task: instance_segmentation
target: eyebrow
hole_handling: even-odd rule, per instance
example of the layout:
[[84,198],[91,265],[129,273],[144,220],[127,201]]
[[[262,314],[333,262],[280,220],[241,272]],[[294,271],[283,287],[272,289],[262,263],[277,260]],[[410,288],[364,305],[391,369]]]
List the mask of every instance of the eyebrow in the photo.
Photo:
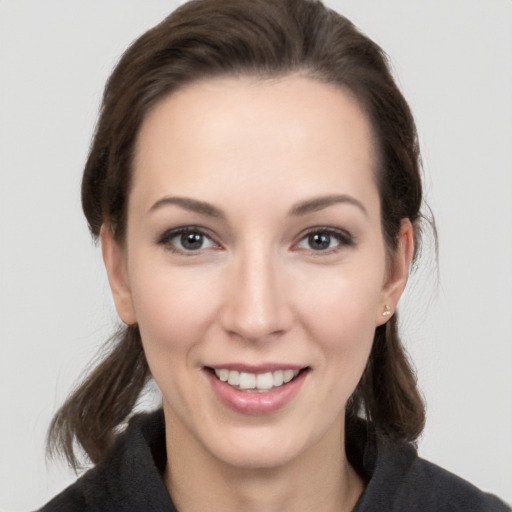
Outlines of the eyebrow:
[[[367,216],[367,210],[361,202],[353,197],[345,194],[340,195],[334,195],[322,196],[304,201],[298,203],[291,208],[289,215],[294,216],[300,216],[319,211],[335,204],[349,204],[355,206],[359,209]],[[160,199],[153,204],[149,210],[150,213],[166,205],[176,205],[182,208],[199,214],[221,219],[225,219],[224,213],[218,208],[207,202],[185,197],[166,196]]]
[[184,197],[167,196],[160,199],[153,204],[149,210],[151,212],[167,205],[176,205],[182,208],[199,214],[222,219],[226,217],[221,210],[207,202]]
[[353,205],[362,211],[368,217],[368,212],[362,203],[358,200],[350,195],[343,194],[341,195],[333,195],[323,196],[304,201],[294,205],[290,211],[290,215],[295,216],[300,216],[316,212],[338,203]]

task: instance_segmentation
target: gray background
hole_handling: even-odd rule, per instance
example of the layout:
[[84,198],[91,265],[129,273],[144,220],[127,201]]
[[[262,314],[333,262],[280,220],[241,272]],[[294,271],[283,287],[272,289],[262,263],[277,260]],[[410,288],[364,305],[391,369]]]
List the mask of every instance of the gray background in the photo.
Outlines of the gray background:
[[[508,0],[338,0],[329,3],[349,17],[390,54],[398,80],[417,118],[423,152],[428,199],[438,221],[440,244],[440,286],[435,286],[435,267],[427,261],[415,277],[401,309],[404,334],[428,404],[428,424],[419,446],[421,455],[512,502],[512,270],[512,2]],[[79,206],[79,179],[96,118],[102,87],[115,62],[128,43],[171,11],[178,2],[137,0],[4,0],[0,6],[0,506],[4,510],[33,510],[74,479],[74,475],[60,464],[45,466],[43,451],[44,436],[49,420],[114,324],[115,317],[98,250],[91,244]]]

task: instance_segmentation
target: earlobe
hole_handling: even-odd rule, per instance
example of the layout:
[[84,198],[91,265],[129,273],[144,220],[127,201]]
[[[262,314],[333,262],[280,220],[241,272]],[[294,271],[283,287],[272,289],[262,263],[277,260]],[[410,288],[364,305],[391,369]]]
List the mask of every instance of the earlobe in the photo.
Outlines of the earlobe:
[[103,259],[116,309],[122,322],[128,325],[136,324],[136,316],[134,311],[131,291],[128,278],[125,256],[122,249],[114,237],[111,230],[107,225],[103,224],[100,233],[101,244]]
[[399,300],[405,288],[414,252],[414,228],[409,219],[406,218],[401,220],[401,228],[398,237],[397,248],[390,262],[387,278],[383,288],[381,301],[376,320],[376,325],[380,325],[386,322],[393,314],[396,309]]

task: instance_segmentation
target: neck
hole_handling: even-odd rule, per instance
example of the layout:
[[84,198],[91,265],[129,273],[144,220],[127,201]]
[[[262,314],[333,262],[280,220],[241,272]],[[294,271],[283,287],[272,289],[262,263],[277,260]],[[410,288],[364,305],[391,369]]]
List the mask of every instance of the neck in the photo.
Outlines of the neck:
[[168,458],[164,481],[179,512],[197,512],[207,510],[239,511],[302,512],[315,510],[344,512],[352,510],[363,489],[363,482],[347,461],[344,448],[344,421],[340,418],[332,429],[321,439],[297,458],[278,467],[268,468],[241,468],[230,465],[216,458],[196,442],[184,442],[180,427],[166,418],[166,438]]

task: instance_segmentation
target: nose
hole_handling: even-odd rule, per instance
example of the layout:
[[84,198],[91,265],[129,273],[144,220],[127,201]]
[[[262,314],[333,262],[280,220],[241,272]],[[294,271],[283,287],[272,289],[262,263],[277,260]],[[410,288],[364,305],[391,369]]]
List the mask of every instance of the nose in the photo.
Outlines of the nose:
[[289,330],[293,321],[292,309],[287,294],[282,264],[267,251],[261,250],[239,255],[231,264],[227,281],[228,288],[221,317],[223,328],[230,333],[251,342],[263,342],[274,339]]

